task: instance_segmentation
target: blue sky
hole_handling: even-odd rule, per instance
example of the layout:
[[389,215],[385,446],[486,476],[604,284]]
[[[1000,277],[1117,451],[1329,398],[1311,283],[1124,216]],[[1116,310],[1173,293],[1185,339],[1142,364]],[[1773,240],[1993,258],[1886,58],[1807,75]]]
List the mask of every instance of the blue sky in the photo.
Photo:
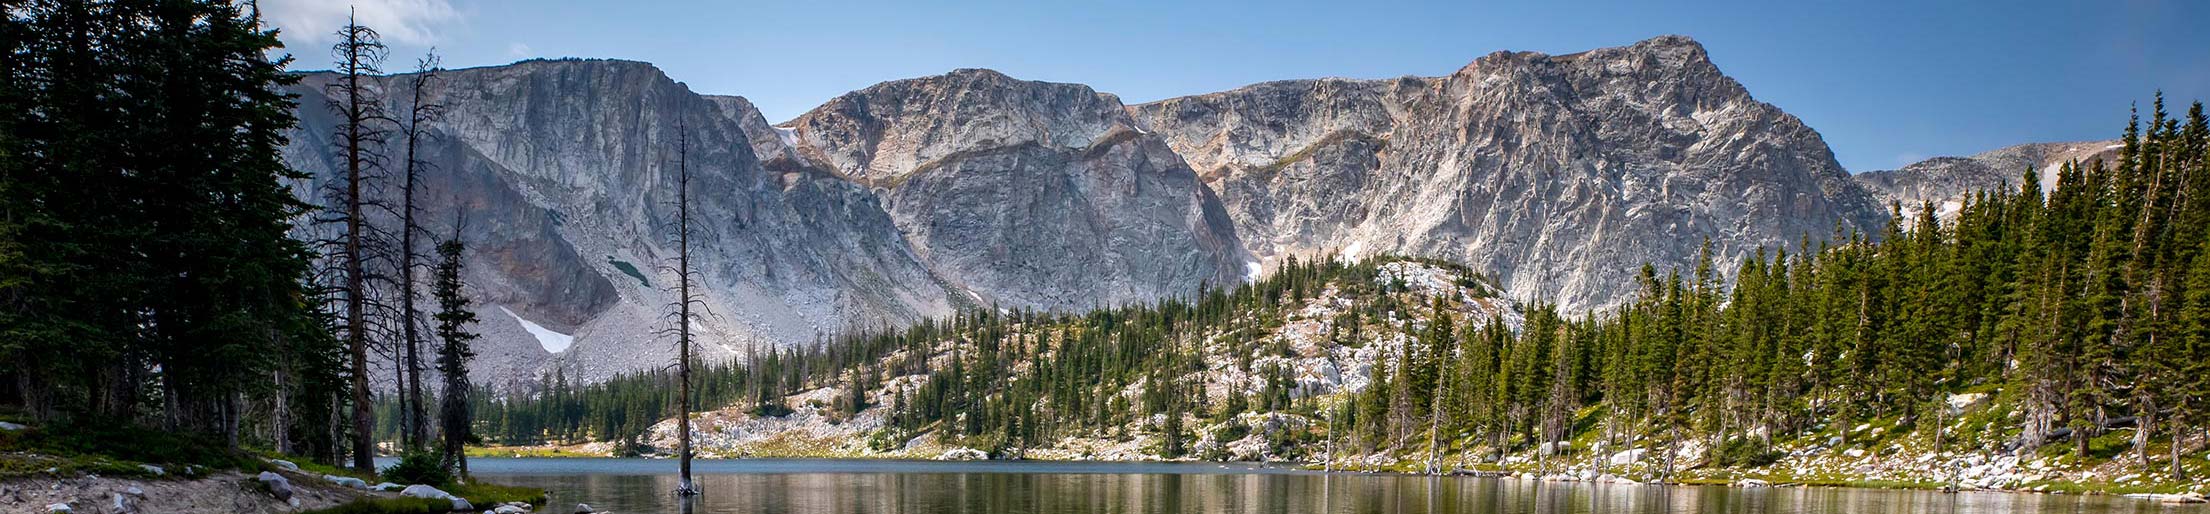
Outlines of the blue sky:
[[778,123],[842,93],[882,81],[973,67],[993,68],[1018,78],[1087,84],[1133,103],[1227,89],[1267,80],[1332,76],[1363,78],[1445,74],[1497,49],[1564,53],[1626,44],[1660,34],[1686,34],[1704,43],[1720,68],[1746,85],[1752,94],[1808,121],[1853,172],[1892,168],[1929,156],[1969,154],[2017,143],[2112,138],[2123,128],[2125,107],[2161,89],[2180,106],[2210,93],[2210,1],[1835,2],[1831,1],[1701,2],[1266,2],[1232,3],[1163,1],[1077,2],[782,1],[778,2],[518,0],[260,0],[306,69],[326,68],[328,37],[351,4],[394,45],[391,69],[407,68],[421,51],[435,45],[453,67],[500,64],[531,57],[601,57],[649,61],[700,93],[744,95]]

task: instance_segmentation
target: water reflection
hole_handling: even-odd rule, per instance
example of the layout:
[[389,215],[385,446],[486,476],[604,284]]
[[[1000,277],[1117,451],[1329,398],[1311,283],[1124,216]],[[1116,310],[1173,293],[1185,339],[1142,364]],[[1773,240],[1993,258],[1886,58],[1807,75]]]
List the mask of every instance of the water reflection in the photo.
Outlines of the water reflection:
[[638,474],[657,462],[478,463],[479,474],[507,483],[551,489],[556,510],[579,502],[622,513],[678,512],[708,514],[779,512],[802,513],[1284,513],[1746,513],[2106,513],[2169,512],[2210,514],[2210,509],[2194,506],[2166,506],[2123,498],[1991,493],[1942,494],[1937,492],[1809,488],[1664,487],[1633,485],[1547,483],[1506,479],[1377,475],[1326,475],[1265,468],[1225,468],[1209,465],[1094,465],[1062,467],[991,464],[877,463],[856,471],[847,464],[816,461],[750,461],[747,465],[708,469],[696,478],[706,492],[692,507],[669,493],[678,485],[674,474]]

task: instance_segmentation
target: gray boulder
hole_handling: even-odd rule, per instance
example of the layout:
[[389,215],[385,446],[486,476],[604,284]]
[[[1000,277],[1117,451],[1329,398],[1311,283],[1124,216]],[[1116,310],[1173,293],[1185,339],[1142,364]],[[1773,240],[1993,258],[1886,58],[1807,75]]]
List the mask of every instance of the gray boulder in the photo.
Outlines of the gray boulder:
[[407,497],[439,499],[453,498],[454,496],[449,493],[427,485],[416,484],[404,487],[400,494]]
[[55,503],[47,506],[47,513],[72,513],[73,509],[66,503]]
[[596,513],[588,504],[580,503],[574,507],[572,514],[591,514]]
[[275,472],[263,471],[255,478],[259,482],[280,500],[290,500],[294,494],[287,478]]
[[332,475],[324,475],[324,479],[335,484],[356,489],[368,489],[369,485],[363,480],[357,478]]

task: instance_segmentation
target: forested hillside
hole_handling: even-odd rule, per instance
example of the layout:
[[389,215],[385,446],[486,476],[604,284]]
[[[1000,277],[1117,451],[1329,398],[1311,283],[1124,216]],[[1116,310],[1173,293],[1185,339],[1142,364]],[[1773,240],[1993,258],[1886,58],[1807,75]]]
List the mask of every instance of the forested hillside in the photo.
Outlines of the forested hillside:
[[[1212,291],[1192,300],[1104,309],[1080,315],[981,311],[900,331],[757,354],[755,364],[709,367],[700,382],[701,405],[732,407],[712,417],[756,419],[819,415],[826,424],[860,424],[872,450],[889,451],[924,433],[948,445],[982,448],[1007,457],[1072,438],[1146,439],[1151,454],[1189,455],[1201,420],[1225,420],[1242,413],[1286,412],[1313,417],[1339,393],[1366,387],[1373,362],[1397,358],[1431,359],[1432,345],[1461,326],[1490,327],[1499,336],[1520,322],[1516,309],[1494,296],[1493,286],[1461,267],[1437,261],[1388,259],[1354,263],[1323,259],[1293,262],[1265,281]],[[672,400],[668,375],[648,372],[582,388],[553,376],[543,396],[512,402],[480,401],[488,435],[508,445],[596,440],[644,443]],[[1278,448],[1302,456],[1317,455],[1320,444]],[[1312,433],[1284,431],[1281,435],[1313,442]]]

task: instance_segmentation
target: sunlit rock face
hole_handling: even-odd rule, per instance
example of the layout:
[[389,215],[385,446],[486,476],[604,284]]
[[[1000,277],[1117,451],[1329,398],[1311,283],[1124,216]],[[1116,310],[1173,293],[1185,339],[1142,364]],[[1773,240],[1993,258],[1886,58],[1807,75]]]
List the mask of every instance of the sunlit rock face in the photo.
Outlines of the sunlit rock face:
[[1496,278],[1512,298],[1553,300],[1570,310],[1606,307],[1626,299],[1643,262],[1663,268],[1691,267],[1707,240],[1722,271],[1762,247],[1795,246],[1802,238],[1823,239],[1842,229],[1876,228],[1886,218],[1876,202],[1843,170],[1818,134],[1796,118],[1756,99],[1711,63],[1703,47],[1686,37],[1664,36],[1628,46],[1557,56],[1525,52],[1492,53],[1445,77],[1374,80],[1321,79],[1275,82],[1133,106],[1130,112],[1189,162],[1224,201],[1249,252],[1265,260],[1326,252],[1411,254],[1456,259]]
[[970,292],[986,305],[1077,311],[1191,294],[1204,284],[1231,285],[1242,278],[1246,260],[1230,220],[1220,203],[1174,151],[1157,137],[1141,132],[1117,98],[1080,85],[1022,81],[988,70],[959,70],[945,75],[889,82],[841,96],[791,122],[799,154],[812,163],[873,189],[922,260],[955,288]]

